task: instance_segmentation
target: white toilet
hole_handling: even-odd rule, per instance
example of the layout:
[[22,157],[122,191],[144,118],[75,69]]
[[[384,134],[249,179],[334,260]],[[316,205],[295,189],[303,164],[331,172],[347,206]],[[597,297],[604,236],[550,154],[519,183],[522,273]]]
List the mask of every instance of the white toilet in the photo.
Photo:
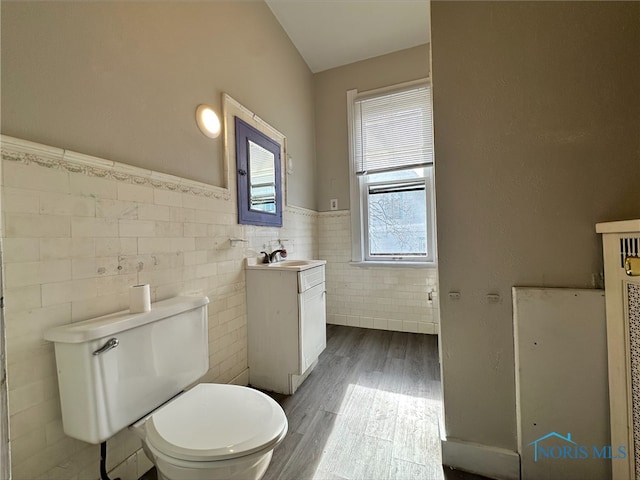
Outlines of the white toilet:
[[64,430],[67,435],[92,443],[101,443],[128,426],[141,438],[144,451],[157,467],[159,478],[171,480],[260,479],[269,465],[273,450],[286,436],[288,425],[283,409],[272,399],[259,391],[240,386],[217,384],[199,384],[187,391],[179,393],[204,375],[209,368],[208,353],[207,297],[178,297],[153,304],[151,312],[132,314],[126,311],[47,330],[45,339],[55,342],[55,347]]

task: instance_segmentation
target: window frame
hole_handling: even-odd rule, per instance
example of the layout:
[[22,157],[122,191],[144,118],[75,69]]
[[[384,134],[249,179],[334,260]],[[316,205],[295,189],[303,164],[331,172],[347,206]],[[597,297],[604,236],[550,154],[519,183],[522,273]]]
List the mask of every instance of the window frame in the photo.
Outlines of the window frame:
[[[378,181],[371,182],[367,181],[367,175],[360,175],[356,174],[354,133],[355,109],[355,101],[364,97],[368,98],[414,87],[418,87],[430,83],[428,78],[394,85],[377,89],[360,92],[356,89],[347,91],[347,107],[349,159],[350,203],[351,221],[352,263],[364,265],[403,266],[415,266],[434,267],[437,262],[434,181],[434,164],[423,166],[425,173],[423,179],[425,186],[427,255],[423,257],[411,256],[371,256],[369,246],[368,211],[368,185],[387,183]],[[402,180],[394,180],[390,183],[405,183],[415,182],[416,178]]]

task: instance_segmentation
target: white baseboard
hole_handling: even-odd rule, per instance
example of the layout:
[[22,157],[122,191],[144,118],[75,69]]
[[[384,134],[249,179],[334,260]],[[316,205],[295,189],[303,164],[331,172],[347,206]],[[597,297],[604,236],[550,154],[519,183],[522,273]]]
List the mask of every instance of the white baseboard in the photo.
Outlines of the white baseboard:
[[443,464],[457,469],[499,480],[520,480],[520,458],[517,452],[505,449],[457,440],[442,440],[442,462]]
[[363,317],[355,315],[335,314],[327,314],[326,324],[356,327],[389,331],[429,334],[439,335],[439,324],[431,322],[404,322],[400,320],[383,318]]
[[428,322],[426,323],[418,323],[419,331],[418,333],[421,333],[437,335],[439,334],[439,324],[435,323]]

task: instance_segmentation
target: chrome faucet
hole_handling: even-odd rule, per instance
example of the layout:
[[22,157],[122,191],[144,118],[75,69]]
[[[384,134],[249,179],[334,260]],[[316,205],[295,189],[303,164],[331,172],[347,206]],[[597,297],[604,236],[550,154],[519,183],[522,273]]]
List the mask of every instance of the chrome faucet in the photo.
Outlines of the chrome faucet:
[[269,256],[269,259],[270,263],[274,263],[278,261],[278,255],[279,253],[281,258],[286,258],[287,256],[287,252],[284,248],[273,251]]
[[262,263],[266,264],[275,263],[278,261],[278,255],[279,253],[281,258],[285,258],[287,257],[287,253],[286,249],[282,248],[274,251],[270,254],[264,251],[259,252],[264,255],[263,260],[262,258]]
[[278,255],[279,253],[281,258],[286,258],[287,256],[287,251],[283,248],[284,249],[279,249],[274,251],[270,254],[264,251],[259,252],[264,255],[262,262],[266,264],[275,263],[278,261]]

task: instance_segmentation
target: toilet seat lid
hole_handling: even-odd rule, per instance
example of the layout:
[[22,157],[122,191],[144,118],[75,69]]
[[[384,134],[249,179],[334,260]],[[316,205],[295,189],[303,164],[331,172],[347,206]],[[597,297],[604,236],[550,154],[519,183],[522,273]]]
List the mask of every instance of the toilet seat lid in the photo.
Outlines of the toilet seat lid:
[[245,387],[217,384],[200,384],[166,404],[151,415],[146,424],[147,441],[164,454],[184,460],[207,461],[230,459],[250,454],[277,444],[287,432],[287,420],[283,410],[274,400],[261,392]]

